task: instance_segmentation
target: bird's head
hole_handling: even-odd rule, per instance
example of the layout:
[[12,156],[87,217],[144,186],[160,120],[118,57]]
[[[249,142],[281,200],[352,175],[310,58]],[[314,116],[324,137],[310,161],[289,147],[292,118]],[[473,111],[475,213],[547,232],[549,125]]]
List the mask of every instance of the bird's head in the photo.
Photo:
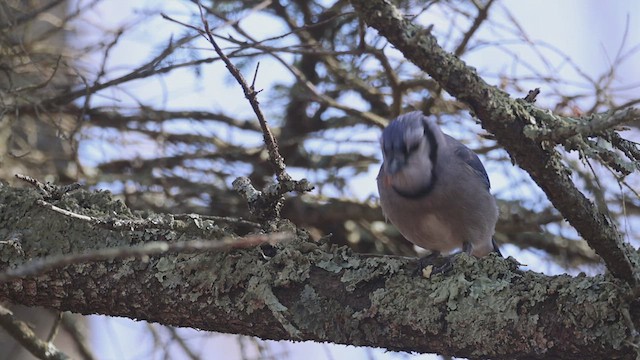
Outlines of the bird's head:
[[443,140],[443,136],[438,127],[420,112],[413,112],[400,116],[391,122],[383,131],[380,140],[383,156],[382,183],[386,186],[391,186],[397,191],[410,193],[423,190],[427,187],[432,185],[435,165],[437,158],[438,147]]

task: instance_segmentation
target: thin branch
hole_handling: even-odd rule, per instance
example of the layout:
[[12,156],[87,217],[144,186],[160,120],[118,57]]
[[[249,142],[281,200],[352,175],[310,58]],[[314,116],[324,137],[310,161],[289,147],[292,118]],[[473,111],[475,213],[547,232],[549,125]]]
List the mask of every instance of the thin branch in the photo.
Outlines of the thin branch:
[[58,312],[54,314],[55,319],[51,329],[47,338],[47,342],[49,343],[53,342],[58,333],[62,319],[63,315],[63,312],[58,311]]
[[473,23],[471,27],[465,34],[462,40],[454,52],[455,55],[459,57],[465,52],[469,41],[487,18],[489,9],[494,2],[494,0],[489,0],[485,6],[479,9],[478,14]]
[[[257,67],[252,85],[249,85],[240,71],[230,60],[217,43],[210,27],[201,3],[197,2],[204,30],[196,27],[173,19],[162,13],[163,18],[180,24],[196,31],[210,43],[231,74],[236,80],[243,90],[245,97],[249,102],[259,122],[263,135],[263,139],[269,155],[269,160],[278,181],[275,187],[268,187],[263,191],[256,190],[250,183],[246,184],[242,180],[247,178],[236,179],[234,187],[244,196],[250,192],[257,195],[249,204],[251,213],[264,221],[266,227],[270,226],[270,220],[279,219],[282,206],[282,195],[289,191],[306,192],[314,189],[305,178],[299,181],[293,180],[286,170],[284,160],[279,151],[277,142],[270,129],[257,99],[257,94],[261,91],[256,91],[254,87],[258,69]],[[239,184],[243,186],[235,186]]]
[[609,139],[615,147],[621,151],[630,159],[634,160],[638,163],[640,163],[640,148],[638,143],[622,138],[618,133],[612,132],[607,135],[609,135]]
[[198,1],[202,22],[204,26],[204,35],[211,44],[218,55],[223,61],[229,71],[236,80],[243,90],[245,97],[250,103],[257,117],[263,132],[264,140],[268,150],[270,159],[278,181],[292,181],[291,176],[286,172],[284,160],[279,152],[277,143],[268,125],[257,99],[257,93],[253,87],[249,86],[239,70],[224,53],[215,40],[201,5]]
[[39,199],[36,202],[37,205],[47,208],[51,210],[59,213],[68,217],[74,218],[80,220],[89,222],[96,223],[100,222],[100,220],[96,218],[88,216],[75,213],[65,209],[63,209],[43,200]]
[[536,88],[534,89],[529,91],[527,95],[525,96],[523,100],[530,103],[535,103],[537,97],[540,93],[540,88]]
[[559,144],[576,135],[592,136],[615,127],[621,124],[640,120],[640,109],[632,107],[620,110],[613,113],[608,112],[604,113],[595,114],[577,119],[573,118],[567,118],[556,115],[550,115],[544,118],[553,120],[553,124],[544,124],[549,127],[543,127],[525,130],[529,136],[537,142],[546,141],[551,141],[554,143]]
[[[191,41],[199,35],[188,35],[175,42],[171,41],[160,54],[132,71],[124,75],[102,83],[96,83],[90,86],[86,86],[45,100],[42,103],[43,106],[58,105],[65,105],[78,98],[89,95],[101,90],[133,80],[145,78],[156,75],[169,72],[173,70],[194,65],[193,62],[175,64],[160,68],[157,67],[164,59],[174,53],[174,50]],[[217,59],[205,59],[199,60],[194,63],[203,63],[219,60]]]
[[57,199],[61,198],[65,194],[73,191],[78,189],[82,187],[82,185],[78,183],[71,183],[73,184],[59,186],[48,183],[43,183],[36,179],[26,175],[19,174],[15,174],[15,177],[28,183],[35,187],[39,192],[42,195],[46,198]]
[[137,113],[131,114],[124,114],[117,111],[95,109],[89,109],[86,113],[91,119],[91,124],[102,128],[106,128],[110,127],[120,129],[131,125],[131,123],[160,122],[168,120],[179,119],[206,120],[220,122],[243,130],[260,131],[259,126],[250,121],[243,121],[220,113],[216,113],[205,111],[179,110],[169,111],[156,109],[146,106],[142,106]]
[[257,62],[256,68],[255,70],[253,79],[250,88],[255,90],[255,84],[257,79],[259,67],[260,66],[260,62]]
[[175,341],[182,350],[187,358],[193,360],[201,360],[202,358],[195,353],[189,346],[189,345],[185,340],[178,332],[177,328],[168,325],[167,329],[172,337],[172,341]]
[[211,220],[248,226],[259,228],[260,224],[242,219],[230,217],[213,216],[209,216],[193,214],[183,214],[168,216],[167,221],[163,218],[145,219],[125,219],[113,217],[99,218],[80,214],[61,208],[46,201],[39,199],[35,203],[38,205],[68,217],[88,222],[94,225],[111,230],[126,230],[131,231],[148,229],[153,228],[174,230],[189,227],[189,225],[184,226],[173,221],[179,219],[192,221],[198,218],[205,220]]
[[43,88],[47,86],[56,76],[58,72],[59,67],[62,56],[58,56],[55,64],[53,68],[49,77],[42,82],[37,84],[31,84],[20,87],[12,90],[17,93],[20,92],[27,92]]
[[34,356],[40,359],[57,360],[66,360],[71,358],[56,348],[53,344],[40,340],[28,324],[17,319],[10,310],[1,305],[0,306],[0,326]]
[[[259,42],[252,42],[250,46],[255,49],[261,50],[270,55],[295,76],[299,83],[305,86],[318,101],[327,104],[328,106],[336,108],[345,112],[346,114],[361,118],[369,123],[381,128],[387,125],[388,120],[372,112],[357,109],[341,103],[331,97],[326,95],[321,91],[312,83],[309,81],[302,71],[283,60],[282,57],[276,54],[273,48],[260,45]],[[231,38],[224,38],[228,41],[240,44],[245,43]]]
[[255,228],[259,228],[260,224],[256,222],[251,221],[240,218],[225,216],[204,215],[196,214],[176,214],[172,216],[176,219],[193,220],[194,218],[198,218],[206,220],[218,221],[237,225],[241,225],[250,226]]
[[77,319],[82,318],[76,316],[69,313],[64,313],[62,320],[62,325],[65,331],[72,339],[76,348],[82,359],[87,360],[92,360],[96,359],[96,358],[92,351],[90,346],[84,333],[80,328]]
[[227,237],[217,240],[195,240],[172,243],[161,241],[155,241],[147,242],[141,245],[98,249],[79,254],[57,255],[30,261],[0,274],[0,284],[19,278],[37,276],[56,269],[75,264],[80,264],[108,260],[135,258],[146,258],[150,256],[172,253],[186,253],[217,252],[235,249],[254,247],[265,243],[274,244],[293,239],[295,235],[288,233],[263,234],[251,235],[240,238]]
[[[299,83],[303,85],[320,102],[343,111],[347,114],[360,118],[376,126],[381,128],[387,125],[388,120],[370,111],[359,110],[341,103],[331,97],[326,95],[321,91],[311,82],[307,78],[301,70],[285,61],[275,52],[278,51],[292,52],[290,50],[284,49],[276,49],[263,45],[241,29],[238,25],[234,28],[240,32],[250,41],[249,45],[243,41],[239,41],[230,37],[224,38],[225,40],[236,44],[240,46],[244,46],[263,51],[270,55],[295,76]],[[352,76],[347,72],[341,69],[334,58],[327,56],[321,58],[333,72],[340,73],[340,76],[349,78],[351,82],[362,94],[364,98],[370,98],[380,95],[371,93],[371,86],[365,86],[361,80],[356,77]],[[309,41],[312,45],[316,43],[311,37],[305,37],[305,41]],[[321,55],[317,50],[314,54]],[[335,53],[329,53],[324,55],[330,55]]]

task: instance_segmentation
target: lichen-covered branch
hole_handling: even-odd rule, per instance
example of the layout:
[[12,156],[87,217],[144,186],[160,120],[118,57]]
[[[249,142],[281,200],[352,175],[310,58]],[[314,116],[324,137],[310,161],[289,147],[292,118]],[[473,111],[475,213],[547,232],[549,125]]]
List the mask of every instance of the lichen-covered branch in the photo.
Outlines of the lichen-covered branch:
[[[513,359],[517,358],[598,359],[603,357],[629,359],[634,357],[635,329],[640,325],[636,310],[640,305],[630,294],[631,288],[625,282],[606,275],[594,277],[546,276],[532,272],[518,270],[515,262],[492,256],[480,260],[462,255],[458,258],[450,275],[424,279],[413,276],[415,264],[412,259],[355,255],[344,247],[309,241],[304,232],[298,231],[296,241],[277,244],[271,249],[252,248],[213,253],[193,252],[149,257],[78,262],[55,268],[36,277],[24,277],[0,284],[0,300],[86,314],[101,314],[147,320],[168,325],[258,336],[267,339],[311,340],[381,347],[396,350],[439,353],[471,358]],[[0,272],[39,258],[82,253],[101,248],[140,246],[151,241],[176,242],[205,237],[212,241],[231,235],[211,220],[196,222],[192,228],[139,228],[129,231],[105,228],[37,205],[44,195],[33,189],[19,189],[0,186],[0,234],[20,232],[23,254],[11,246],[0,246]],[[96,217],[116,216],[132,219],[141,219],[106,193],[78,190],[52,202],[56,206],[82,215]]]
[[109,260],[119,260],[132,258],[145,259],[151,256],[173,253],[179,253],[183,254],[196,253],[219,252],[234,249],[253,247],[263,244],[272,244],[292,238],[292,234],[279,233],[253,235],[241,238],[225,238],[213,240],[204,240],[200,239],[180,242],[153,241],[134,246],[111,247],[85,252],[51,256],[30,261],[17,267],[0,272],[0,284],[15,279],[35,276],[74,264],[81,264]]
[[280,213],[284,200],[283,195],[289,192],[296,192],[301,193],[310,191],[314,187],[305,179],[297,181],[291,179],[287,180],[282,180],[277,183],[267,185],[262,191],[255,189],[248,177],[239,177],[232,183],[233,187],[247,202],[250,212],[258,219],[272,219],[280,217]]
[[484,128],[493,133],[500,144],[508,151],[515,163],[528,172],[533,179],[545,192],[554,205],[606,263],[608,269],[616,276],[633,283],[638,283],[638,272],[632,264],[628,247],[624,244],[619,233],[606,215],[601,212],[576,188],[571,179],[569,171],[562,163],[559,154],[551,147],[544,147],[538,142],[533,141],[524,134],[524,127],[535,122],[536,115],[542,112],[523,100],[514,100],[505,93],[487,84],[474,69],[468,66],[462,61],[439,46],[436,39],[429,30],[413,23],[402,15],[390,2],[381,0],[352,0],[351,2],[363,20],[382,35],[409,60],[426,72],[448,92],[459,100],[467,104],[481,121]]
[[594,114],[580,118],[571,118],[559,116],[547,115],[544,120],[550,120],[545,122],[546,127],[541,129],[537,127],[531,127],[531,131],[528,135],[537,142],[548,141],[561,144],[569,138],[577,135],[588,136],[594,136],[604,131],[609,130],[621,124],[634,122],[640,120],[640,109],[631,107],[625,109],[619,110],[613,113],[606,113]]

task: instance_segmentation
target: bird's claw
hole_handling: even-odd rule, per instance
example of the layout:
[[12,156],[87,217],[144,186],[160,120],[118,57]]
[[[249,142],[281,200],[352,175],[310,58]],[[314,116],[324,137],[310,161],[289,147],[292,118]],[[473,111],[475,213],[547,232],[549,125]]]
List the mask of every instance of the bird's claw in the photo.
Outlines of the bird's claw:
[[429,278],[434,275],[441,274],[445,274],[453,269],[453,255],[446,256],[442,256],[438,253],[432,253],[418,260],[417,275],[421,276],[425,278]]

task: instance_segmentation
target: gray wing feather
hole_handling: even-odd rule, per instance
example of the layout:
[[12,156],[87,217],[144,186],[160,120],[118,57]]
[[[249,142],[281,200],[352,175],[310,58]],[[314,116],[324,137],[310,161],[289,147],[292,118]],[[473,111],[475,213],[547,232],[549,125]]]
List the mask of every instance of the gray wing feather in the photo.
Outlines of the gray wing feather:
[[481,161],[477,155],[463,144],[449,136],[449,140],[454,147],[454,152],[458,158],[462,160],[473,169],[476,174],[482,179],[487,189],[490,189],[490,181],[487,173]]

